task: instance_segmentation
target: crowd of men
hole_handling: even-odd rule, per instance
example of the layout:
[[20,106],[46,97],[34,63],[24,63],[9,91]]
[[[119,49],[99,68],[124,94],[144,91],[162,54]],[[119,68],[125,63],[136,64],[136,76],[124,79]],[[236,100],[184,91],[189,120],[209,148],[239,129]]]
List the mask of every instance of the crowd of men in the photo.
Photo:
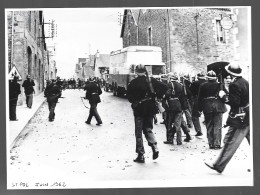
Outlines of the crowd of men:
[[[242,70],[238,64],[234,63],[229,63],[225,68],[228,75],[225,79],[225,83],[218,81],[218,75],[212,70],[206,73],[202,72],[198,73],[195,80],[186,75],[180,76],[175,73],[169,73],[157,79],[148,75],[145,65],[137,65],[135,70],[137,77],[130,82],[127,88],[127,97],[133,110],[135,127],[136,147],[137,158],[133,162],[141,163],[145,163],[143,140],[143,133],[152,151],[154,160],[159,157],[159,152],[156,139],[153,133],[153,124],[157,122],[156,115],[161,112],[166,131],[166,139],[163,144],[174,144],[175,138],[177,145],[182,145],[182,141],[189,142],[191,140],[190,129],[193,125],[196,132],[196,136],[202,136],[200,118],[203,112],[205,121],[202,121],[206,126],[209,149],[222,150],[219,156],[214,163],[206,163],[206,165],[220,173],[224,170],[245,136],[250,144],[249,113],[249,82],[242,77]],[[101,102],[99,97],[102,93],[101,89],[103,82],[101,79],[90,77],[85,83],[79,79],[61,80],[58,76],[57,78],[47,82],[44,94],[47,99],[49,110],[49,121],[52,122],[55,118],[55,108],[59,98],[61,98],[62,90],[68,89],[83,88],[86,92],[85,99],[89,99],[90,108],[89,115],[86,124],[90,124],[93,116],[94,116],[99,126],[102,122],[97,110],[97,105]],[[21,93],[20,86],[17,82],[17,76],[13,80],[9,85],[10,111],[10,120],[17,120],[15,112],[18,96]],[[32,97],[34,83],[29,74],[22,85],[25,89],[27,107],[31,109],[32,103]],[[230,105],[230,110],[226,125],[229,126],[228,133],[225,135],[223,149],[221,144],[222,136],[222,131],[223,115],[227,110],[226,105]],[[187,136],[182,140],[182,132]]]
[[[220,173],[224,170],[226,166],[245,137],[250,141],[249,118],[249,82],[242,77],[242,70],[238,64],[231,63],[225,67],[228,76],[225,80],[228,87],[226,88],[222,81],[218,81],[218,76],[213,70],[209,71],[205,74],[201,72],[197,74],[197,80],[192,83],[187,75],[180,77],[176,74],[170,73],[164,77],[157,79],[148,76],[148,73],[144,65],[137,65],[135,71],[138,76],[129,83],[127,91],[127,97],[132,106],[134,116],[136,144],[136,152],[138,155],[134,162],[141,163],[145,163],[143,141],[142,134],[144,134],[147,141],[153,152],[153,159],[158,158],[159,152],[156,139],[153,133],[153,122],[155,115],[159,113],[159,102],[160,100],[164,109],[163,116],[164,122],[166,129],[166,139],[165,144],[174,144],[174,138],[176,133],[176,141],[178,146],[182,144],[182,130],[186,136],[183,141],[189,142],[191,138],[189,130],[193,123],[197,136],[203,136],[199,120],[202,113],[204,114],[209,149],[213,149],[218,150],[222,148],[221,144],[222,132],[223,115],[227,110],[226,105],[230,105],[230,110],[226,126],[229,126],[228,132],[225,136],[224,141],[224,145],[218,158],[214,163],[204,163],[210,168]],[[184,120],[183,115],[185,115],[186,121]]]

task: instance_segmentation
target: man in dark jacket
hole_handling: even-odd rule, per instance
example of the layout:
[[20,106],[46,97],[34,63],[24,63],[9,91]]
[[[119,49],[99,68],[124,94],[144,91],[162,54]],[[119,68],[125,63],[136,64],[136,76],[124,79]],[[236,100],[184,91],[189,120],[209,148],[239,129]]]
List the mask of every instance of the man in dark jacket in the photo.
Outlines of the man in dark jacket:
[[47,99],[49,110],[49,120],[50,122],[54,121],[55,115],[55,108],[59,98],[61,94],[61,88],[57,85],[57,81],[53,79],[51,84],[49,84],[46,88],[44,92],[45,97],[47,97]]
[[184,100],[183,111],[185,115],[188,127],[191,128],[192,128],[192,119],[191,112],[192,100],[193,102],[192,98],[192,94],[189,88],[190,88],[191,82],[189,80],[189,74],[188,76],[187,74],[183,76],[181,84],[182,82],[184,89]]
[[90,107],[89,115],[87,121],[84,123],[90,124],[93,116],[95,117],[98,126],[102,124],[102,121],[99,114],[97,110],[97,104],[101,102],[100,97],[100,96],[102,93],[102,91],[99,85],[95,82],[94,78],[91,77],[89,80],[89,82],[85,87],[84,89],[86,90],[86,99],[90,100],[89,101]]
[[156,97],[162,98],[165,93],[166,93],[167,89],[167,85],[159,81],[154,78],[149,78],[145,66],[141,64],[136,66],[135,71],[138,77],[134,79],[129,83],[127,90],[127,97],[130,103],[132,103],[132,107],[135,121],[135,126],[136,148],[136,152],[138,155],[134,162],[143,163],[145,162],[144,154],[145,152],[144,148],[143,143],[142,133],[144,133],[149,146],[151,146],[153,153],[153,159],[157,159],[159,154],[158,148],[157,146],[157,142],[154,135],[152,131],[153,127],[153,116],[158,113],[158,109],[155,102]]
[[18,77],[16,76],[15,75],[13,79],[9,84],[9,117],[11,121],[18,121],[17,117],[16,116],[16,108],[17,104],[18,96],[21,92],[20,88],[20,84],[18,82],[17,84]]
[[182,134],[181,130],[182,128],[185,134],[186,134],[186,138],[187,139],[183,140],[189,142],[191,139],[188,128],[185,121],[184,121],[182,113],[184,106],[184,90],[183,85],[178,82],[178,78],[176,74],[172,73],[168,73],[170,74],[168,75],[170,80],[168,84],[168,89],[165,96],[167,105],[168,105],[166,117],[167,117],[166,122],[166,133],[167,141],[163,142],[166,144],[173,144],[173,141],[175,133],[177,134],[177,139],[176,137],[177,145],[182,145]]
[[207,75],[208,81],[200,85],[199,94],[198,93],[198,98],[199,112],[203,111],[205,118],[206,125],[207,131],[207,136],[210,150],[211,149],[220,149],[221,147],[221,143],[222,133],[221,129],[222,125],[222,119],[223,113],[227,111],[225,104],[222,102],[218,96],[218,94],[221,88],[221,84],[216,81],[217,79],[216,73],[212,70],[207,73]]
[[[219,156],[213,164],[205,163],[208,167],[220,173],[223,172],[226,166],[229,162],[242,142],[245,137],[250,145],[250,138],[249,115],[249,82],[242,77],[242,70],[238,64],[234,63],[231,63],[225,67],[227,71],[233,79],[229,86],[229,93],[227,97],[228,98],[224,98],[225,92],[221,96],[231,108],[230,110],[229,117],[236,118],[240,121],[238,124],[229,124],[227,119],[227,124],[229,127],[228,133],[226,134],[225,139],[226,141],[222,150]],[[242,118],[239,117],[238,114],[244,114],[246,115]]]
[[191,91],[193,97],[192,116],[192,121],[194,125],[195,131],[197,132],[195,136],[202,136],[203,134],[202,132],[200,123],[199,118],[201,116],[201,112],[199,112],[198,107],[198,98],[199,88],[202,83],[206,82],[205,78],[205,74],[202,72],[201,72],[197,74],[197,78],[198,80],[193,82],[190,87],[190,91]]
[[30,75],[28,75],[27,78],[28,79],[24,81],[22,85],[22,88],[23,86],[25,90],[26,100],[27,107],[30,108],[32,107],[33,99],[33,93],[35,93],[33,86],[35,86],[35,84],[33,80],[32,80]]

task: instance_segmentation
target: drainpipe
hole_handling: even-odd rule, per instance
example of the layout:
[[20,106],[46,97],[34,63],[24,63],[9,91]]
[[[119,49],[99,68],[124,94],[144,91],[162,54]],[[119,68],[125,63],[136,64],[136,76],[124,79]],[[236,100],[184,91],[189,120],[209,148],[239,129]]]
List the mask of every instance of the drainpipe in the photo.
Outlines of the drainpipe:
[[14,45],[13,47],[14,41],[14,11],[12,11],[12,26],[11,41],[11,55],[10,64],[9,71],[11,71],[13,64],[13,51]]
[[170,72],[172,72],[172,63],[171,52],[171,48],[170,33],[170,18],[169,14],[170,16],[169,9],[167,9],[168,23],[168,31],[169,45],[169,53],[170,67]]

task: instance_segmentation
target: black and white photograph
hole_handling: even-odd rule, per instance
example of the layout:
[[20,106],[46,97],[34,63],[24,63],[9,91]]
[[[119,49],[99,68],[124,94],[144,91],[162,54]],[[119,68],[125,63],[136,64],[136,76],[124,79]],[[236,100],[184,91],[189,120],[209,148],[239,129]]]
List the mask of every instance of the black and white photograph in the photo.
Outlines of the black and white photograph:
[[252,99],[252,57],[251,6],[210,6],[200,7],[137,7],[93,8],[41,8],[5,9],[5,67],[6,119],[7,189],[90,189],[113,188],[157,188],[254,186]]

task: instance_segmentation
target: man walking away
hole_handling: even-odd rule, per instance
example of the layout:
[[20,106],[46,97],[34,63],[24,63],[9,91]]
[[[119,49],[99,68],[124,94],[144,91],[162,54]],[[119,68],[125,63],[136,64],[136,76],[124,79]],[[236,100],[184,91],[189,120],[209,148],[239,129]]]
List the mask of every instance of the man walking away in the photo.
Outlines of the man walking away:
[[199,112],[198,107],[198,96],[199,88],[202,83],[206,82],[205,78],[205,74],[202,72],[201,72],[197,74],[197,78],[198,80],[193,82],[190,87],[190,90],[192,94],[193,98],[192,115],[192,120],[196,133],[195,137],[196,136],[202,136],[203,134],[202,132],[200,123],[199,118],[201,116],[201,112]]
[[20,84],[18,82],[17,84],[18,77],[16,76],[15,75],[13,79],[9,84],[9,119],[12,121],[18,121],[18,120],[16,116],[16,108],[17,104],[18,96],[21,92],[20,88]]
[[53,79],[51,84],[47,86],[47,87],[44,92],[45,97],[47,97],[48,106],[49,110],[49,120],[50,122],[54,121],[55,117],[55,108],[59,98],[61,94],[61,88],[57,85],[57,81],[54,79]]
[[216,73],[212,70],[207,73],[207,77],[208,81],[200,85],[200,87],[198,97],[199,111],[203,111],[205,118],[207,132],[207,136],[210,150],[211,149],[220,149],[221,147],[222,129],[221,131],[222,123],[222,119],[223,113],[227,111],[225,104],[222,102],[218,96],[218,94],[221,89],[221,83],[218,83]]
[[100,97],[100,96],[102,93],[102,91],[99,85],[95,82],[94,78],[91,77],[89,80],[89,83],[85,86],[86,94],[86,99],[90,100],[89,101],[90,107],[89,115],[87,121],[84,123],[89,124],[90,124],[93,116],[95,117],[98,126],[102,124],[102,121],[99,114],[97,110],[97,104],[101,102]]
[[26,100],[27,107],[30,108],[32,107],[33,99],[33,93],[35,93],[33,86],[35,86],[35,84],[33,80],[32,80],[30,75],[28,75],[27,78],[28,79],[24,81],[22,85],[22,88],[23,86],[25,90]]
[[243,78],[241,74],[242,70],[239,64],[231,63],[225,67],[227,71],[230,75],[232,79],[232,81],[229,86],[229,93],[225,99],[225,94],[222,90],[219,94],[220,96],[224,100],[226,104],[229,104],[231,108],[230,107],[229,117],[226,124],[229,128],[228,132],[225,137],[225,142],[224,146],[214,164],[204,163],[209,167],[217,172],[222,173],[229,162],[242,142],[245,137],[250,145],[250,138],[249,115],[249,85],[248,81]]
[[149,146],[152,148],[153,154],[153,159],[158,159],[159,151],[157,146],[157,142],[154,135],[152,131],[153,127],[153,117],[158,113],[158,109],[156,105],[155,99],[156,97],[161,98],[163,97],[167,90],[167,85],[159,81],[154,78],[148,78],[148,74],[144,65],[140,64],[136,66],[135,71],[138,77],[134,79],[129,83],[127,90],[127,97],[129,102],[132,103],[132,107],[134,116],[135,124],[136,151],[138,155],[134,162],[141,163],[145,162],[144,154],[145,152],[143,144],[143,140],[142,133],[144,134]]

